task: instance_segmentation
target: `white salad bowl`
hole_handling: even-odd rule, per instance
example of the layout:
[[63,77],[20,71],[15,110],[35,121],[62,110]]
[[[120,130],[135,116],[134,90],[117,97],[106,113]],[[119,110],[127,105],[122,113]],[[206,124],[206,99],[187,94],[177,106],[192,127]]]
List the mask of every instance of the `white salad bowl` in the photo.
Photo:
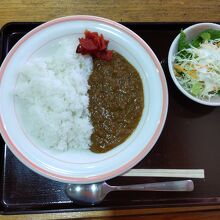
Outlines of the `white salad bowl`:
[[[91,16],[69,16],[50,21],[39,26],[24,36],[11,50],[2,64],[0,71],[0,130],[3,138],[6,143],[15,156],[28,167],[38,173],[53,180],[70,183],[89,183],[103,181],[117,176],[127,171],[139,162],[147,155],[154,145],[159,137],[164,125],[166,119],[168,104],[168,94],[166,81],[163,70],[157,58],[149,46],[136,34],[124,26],[116,22],[103,18]],[[85,29],[102,33],[106,39],[110,40],[109,49],[114,49],[125,57],[138,71],[142,80],[144,89],[144,110],[140,121],[136,129],[126,141],[115,148],[105,153],[99,154],[93,153],[88,150],[72,150],[65,152],[59,152],[39,146],[26,134],[16,112],[16,108],[14,100],[14,91],[19,74],[19,70],[31,57],[36,56],[44,57],[44,53],[51,54],[49,46],[52,41],[55,42],[61,38],[70,37],[76,38],[83,37]]]
[[[174,68],[173,66],[175,54],[177,53],[178,49],[178,44],[180,36],[180,34],[178,34],[171,44],[168,55],[168,63],[169,71],[173,81],[179,90],[186,96],[192,100],[196,102],[204,105],[213,106],[220,106],[220,95],[218,98],[217,96],[210,99],[209,101],[203,100],[194,96],[188,92],[181,86],[176,77],[174,72]],[[186,34],[186,38],[189,42],[190,41],[197,36],[198,36],[199,33],[207,29],[213,29],[220,30],[220,26],[219,24],[211,23],[200,23],[193,25],[192,25],[182,31]]]

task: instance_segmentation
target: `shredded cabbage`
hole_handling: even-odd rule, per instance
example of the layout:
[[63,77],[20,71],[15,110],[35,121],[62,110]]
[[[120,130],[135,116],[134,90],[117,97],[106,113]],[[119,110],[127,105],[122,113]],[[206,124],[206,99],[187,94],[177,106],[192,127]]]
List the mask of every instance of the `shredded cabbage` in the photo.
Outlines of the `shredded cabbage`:
[[210,100],[210,98],[216,95],[220,95],[220,38],[218,39],[206,41],[200,44],[201,45],[197,48],[191,45],[189,48],[185,48],[180,51],[175,55],[174,60],[174,70],[177,78],[182,87],[187,91],[193,95],[201,99]]

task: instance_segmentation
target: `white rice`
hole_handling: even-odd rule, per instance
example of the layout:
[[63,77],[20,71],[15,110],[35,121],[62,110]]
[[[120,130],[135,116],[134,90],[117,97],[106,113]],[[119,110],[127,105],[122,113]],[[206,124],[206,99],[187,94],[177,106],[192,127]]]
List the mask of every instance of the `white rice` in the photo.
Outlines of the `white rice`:
[[88,149],[91,144],[91,135],[93,130],[88,109],[89,100],[88,93],[88,79],[93,67],[92,59],[88,56],[84,56],[75,53],[77,42],[66,40],[61,40],[56,47],[52,55],[41,58],[33,58],[22,68],[15,91],[16,99],[16,105],[26,132],[44,147],[51,148],[62,151],[66,151],[70,149]]

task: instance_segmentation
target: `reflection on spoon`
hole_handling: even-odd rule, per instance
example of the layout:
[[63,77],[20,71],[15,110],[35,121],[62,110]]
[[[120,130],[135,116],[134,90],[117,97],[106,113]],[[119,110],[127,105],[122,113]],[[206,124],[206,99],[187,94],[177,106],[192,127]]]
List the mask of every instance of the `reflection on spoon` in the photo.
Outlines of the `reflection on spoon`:
[[128,191],[193,191],[194,187],[192,180],[182,180],[184,181],[180,181],[160,182],[156,183],[138,184],[134,185],[116,186],[111,186],[104,182],[99,183],[91,184],[80,185],[68,184],[66,189],[66,193],[70,199],[76,201],[80,203],[91,204],[95,204],[99,203],[104,200],[104,199],[109,192],[114,191],[123,191],[121,190]]

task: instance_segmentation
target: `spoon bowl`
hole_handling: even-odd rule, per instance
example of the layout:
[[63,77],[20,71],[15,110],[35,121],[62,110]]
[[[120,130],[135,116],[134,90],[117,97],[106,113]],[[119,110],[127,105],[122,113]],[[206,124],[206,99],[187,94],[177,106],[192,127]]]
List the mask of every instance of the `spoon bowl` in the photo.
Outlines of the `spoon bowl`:
[[139,184],[133,185],[117,186],[113,186],[109,185],[105,182],[98,183],[92,184],[79,185],[69,184],[67,185],[66,192],[67,195],[71,200],[86,204],[91,204],[93,205],[102,202],[108,193],[112,191],[193,191],[194,187],[192,180],[182,180],[184,181],[179,181],[161,182],[155,183]]

